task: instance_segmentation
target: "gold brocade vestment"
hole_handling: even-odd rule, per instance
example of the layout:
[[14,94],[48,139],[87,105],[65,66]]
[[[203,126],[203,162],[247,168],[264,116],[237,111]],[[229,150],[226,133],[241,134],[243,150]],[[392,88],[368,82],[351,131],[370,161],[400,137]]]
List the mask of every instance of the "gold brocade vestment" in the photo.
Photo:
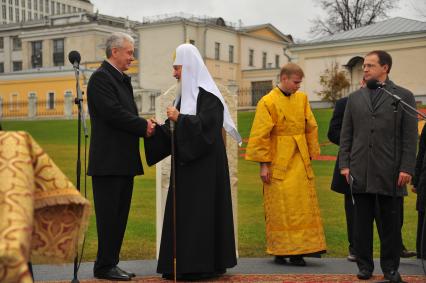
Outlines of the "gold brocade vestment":
[[74,186],[30,135],[24,132],[16,132],[0,131],[0,282],[33,282],[28,269],[28,261],[34,261],[38,263],[58,263],[69,262],[74,258],[76,250],[82,238],[87,227],[90,205],[88,201],[80,195]]
[[310,160],[319,154],[318,133],[318,127],[312,112],[306,95],[301,92],[297,92],[288,97],[283,95],[276,86],[270,93],[266,95],[259,101],[251,131],[246,153],[246,159],[258,162],[270,162],[271,184],[263,184],[264,203],[266,227],[267,253],[275,255],[301,255],[324,252],[326,248],[326,244],[314,182],[314,175]]

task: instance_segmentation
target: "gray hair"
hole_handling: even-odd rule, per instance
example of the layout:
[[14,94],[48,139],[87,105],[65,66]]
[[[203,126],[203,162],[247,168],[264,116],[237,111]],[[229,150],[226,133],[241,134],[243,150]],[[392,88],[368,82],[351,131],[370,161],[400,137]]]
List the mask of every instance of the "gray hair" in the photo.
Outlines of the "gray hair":
[[115,48],[119,48],[123,46],[123,42],[126,41],[131,42],[129,43],[134,44],[134,39],[129,35],[125,33],[121,32],[114,32],[107,38],[106,43],[106,48],[105,53],[106,51],[106,57],[109,58],[112,56],[112,49]]

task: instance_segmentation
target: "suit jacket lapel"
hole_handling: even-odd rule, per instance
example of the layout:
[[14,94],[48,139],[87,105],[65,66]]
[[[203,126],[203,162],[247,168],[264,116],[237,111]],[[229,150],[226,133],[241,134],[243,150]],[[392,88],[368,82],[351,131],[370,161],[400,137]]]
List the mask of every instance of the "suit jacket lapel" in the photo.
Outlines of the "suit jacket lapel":
[[[378,94],[381,96],[378,99],[374,108],[374,110],[378,109],[387,99],[391,98],[384,90],[380,90]],[[386,80],[386,83],[385,88],[390,91],[392,92],[394,85],[390,80]]]
[[368,88],[362,88],[361,91],[361,95],[368,106],[370,111],[373,112],[373,109],[370,97],[369,90]]

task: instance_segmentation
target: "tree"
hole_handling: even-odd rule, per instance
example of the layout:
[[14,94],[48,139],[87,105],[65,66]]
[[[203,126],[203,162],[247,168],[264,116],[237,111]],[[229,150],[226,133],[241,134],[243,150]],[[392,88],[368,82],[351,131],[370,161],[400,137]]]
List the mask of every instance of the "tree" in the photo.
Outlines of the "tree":
[[335,106],[336,101],[343,96],[346,89],[350,86],[350,82],[348,80],[346,75],[346,71],[340,70],[339,65],[335,60],[329,68],[328,67],[320,77],[320,83],[323,88],[321,92],[317,92],[318,95],[321,96],[323,101],[332,102]]
[[329,36],[338,32],[345,31],[372,24],[381,19],[387,18],[387,13],[394,8],[395,8],[399,0],[319,0],[318,5],[325,11],[327,16],[323,19],[318,17],[312,21],[311,33],[315,35],[328,34]]

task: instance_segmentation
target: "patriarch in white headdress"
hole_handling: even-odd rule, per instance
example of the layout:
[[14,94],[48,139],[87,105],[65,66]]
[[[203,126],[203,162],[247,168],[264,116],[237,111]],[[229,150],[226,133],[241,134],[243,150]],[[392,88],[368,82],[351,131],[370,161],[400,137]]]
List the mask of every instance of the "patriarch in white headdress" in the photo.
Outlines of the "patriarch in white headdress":
[[180,113],[184,114],[195,115],[198,96],[200,87],[217,97],[221,102],[224,108],[223,115],[223,127],[241,146],[242,139],[236,128],[235,124],[232,119],[227,106],[223,97],[205,65],[203,60],[197,48],[191,44],[182,44],[177,47],[175,59],[173,65],[176,66],[182,66],[180,72],[179,76],[181,83],[181,96],[176,98],[176,103],[180,101]]

